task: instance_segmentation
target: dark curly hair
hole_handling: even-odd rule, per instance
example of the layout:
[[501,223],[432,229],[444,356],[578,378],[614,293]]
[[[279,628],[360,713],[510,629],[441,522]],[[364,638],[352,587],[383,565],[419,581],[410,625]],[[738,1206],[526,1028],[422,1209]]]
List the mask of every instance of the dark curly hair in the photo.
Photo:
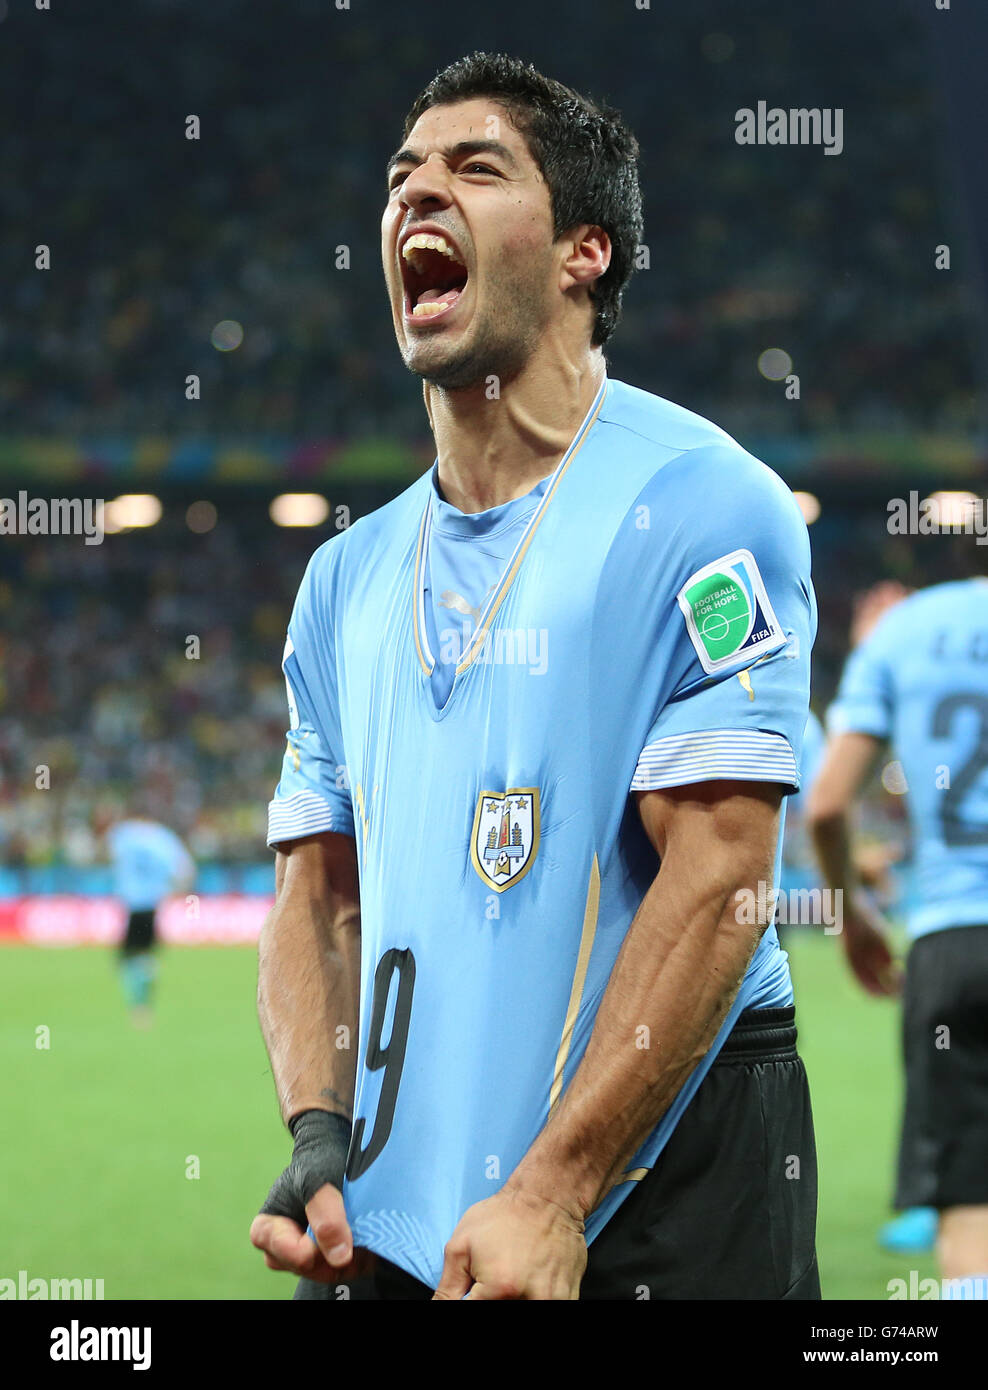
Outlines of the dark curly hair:
[[555,237],[580,224],[599,225],[611,238],[612,257],[608,268],[589,290],[596,310],[592,344],[602,346],[614,332],[620,316],[622,295],[632,272],[643,229],[642,204],[637,165],[638,143],[616,110],[588,99],[509,55],[476,52],[454,62],[438,73],[418,96],[405,119],[405,139],[424,110],[485,96],[505,107],[549,186]]

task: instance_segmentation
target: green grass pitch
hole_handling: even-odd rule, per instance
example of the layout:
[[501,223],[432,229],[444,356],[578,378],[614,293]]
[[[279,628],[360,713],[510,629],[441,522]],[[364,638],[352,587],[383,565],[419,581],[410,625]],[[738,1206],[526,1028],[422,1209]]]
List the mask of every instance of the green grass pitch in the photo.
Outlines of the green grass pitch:
[[[171,948],[161,952],[157,1015],[151,1031],[135,1032],[125,1014],[111,951],[96,948],[52,949],[0,948],[3,1002],[0,1047],[5,1137],[0,1188],[0,1277],[103,1278],[106,1298],[163,1299],[262,1299],[291,1297],[292,1278],[268,1271],[246,1237],[250,1221],[290,1154],[290,1141],[280,1125],[270,1073],[254,1010],[255,951],[236,947]],[[890,1278],[935,1275],[932,1258],[883,1254],[876,1245],[876,1228],[888,1214],[901,1090],[897,1053],[898,1007],[868,997],[851,982],[835,940],[806,934],[789,938],[801,1041],[813,1095],[820,1168],[819,1251],[824,1298],[885,1299]],[[51,1030],[48,1049],[35,1046],[43,1026]]]

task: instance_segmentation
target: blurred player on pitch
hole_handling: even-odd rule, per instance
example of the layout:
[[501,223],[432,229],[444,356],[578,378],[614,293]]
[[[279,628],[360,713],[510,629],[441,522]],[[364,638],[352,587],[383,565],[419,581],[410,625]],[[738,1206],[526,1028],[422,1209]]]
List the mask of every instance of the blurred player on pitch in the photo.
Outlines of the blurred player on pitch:
[[809,818],[827,886],[844,889],[843,945],[853,972],[870,993],[893,996],[901,987],[882,919],[859,889],[854,870],[847,816],[886,741],[904,769],[914,844],[913,883],[905,918],[912,942],[906,969],[903,1023],[906,1099],[895,1206],[901,1208],[934,1207],[939,1211],[938,1254],[944,1278],[971,1278],[977,1290],[988,1284],[988,578],[977,577],[924,589],[890,607],[849,658],[828,722],[831,739],[818,777],[810,793]]
[[195,881],[195,863],[176,833],[143,813],[143,805],[140,812],[136,812],[112,826],[107,833],[107,845],[114,872],[116,894],[123,900],[128,912],[127,926],[120,947],[120,964],[123,990],[135,1027],[148,1028],[152,1021],[151,997],[155,971],[154,953],[156,912],[161,901],[170,894],[189,890]]

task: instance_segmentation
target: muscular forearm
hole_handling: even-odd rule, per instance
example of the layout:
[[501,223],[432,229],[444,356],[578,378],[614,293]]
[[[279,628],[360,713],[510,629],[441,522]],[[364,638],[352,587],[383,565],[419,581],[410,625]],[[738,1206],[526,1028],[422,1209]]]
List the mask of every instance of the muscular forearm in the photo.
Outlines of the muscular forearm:
[[284,1122],[305,1109],[323,1109],[352,1118],[356,1058],[360,952],[360,921],[355,869],[337,860],[328,873],[317,844],[299,844],[278,860],[278,899],[262,930],[259,949],[258,1014],[271,1065]]
[[881,741],[869,735],[855,732],[837,735],[828,744],[822,767],[808,792],[806,817],[816,856],[827,888],[853,895],[859,887],[853,857],[849,819],[856,797],[879,753]]
[[847,815],[842,812],[834,812],[826,817],[812,820],[810,824],[811,835],[817,860],[825,887],[831,890],[840,890],[848,894],[854,893],[858,887],[856,872],[851,851],[851,840]]
[[[694,863],[665,863],[637,913],[612,972],[584,1058],[560,1104],[508,1183],[558,1201],[559,1193],[584,1216],[592,1211],[624,1170],[629,1159],[661,1119],[692,1070],[709,1049],[731,1005],[766,923],[739,922],[737,866],[725,855],[720,870],[710,855],[699,874]],[[757,894],[757,882],[771,884],[772,866],[770,857],[750,876],[751,891]]]

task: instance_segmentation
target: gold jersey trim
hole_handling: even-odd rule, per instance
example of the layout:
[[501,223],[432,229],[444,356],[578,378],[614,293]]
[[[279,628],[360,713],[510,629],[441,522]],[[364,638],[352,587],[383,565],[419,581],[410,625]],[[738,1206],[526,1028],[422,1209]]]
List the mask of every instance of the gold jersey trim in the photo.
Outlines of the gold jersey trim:
[[[585,441],[603,406],[609,384],[606,374],[591,408],[555,471],[551,482],[532,517],[506,570],[489,601],[466,650],[455,668],[454,678],[467,669],[482,649],[491,624],[515,578],[523,558],[564,474]],[[430,676],[435,667],[435,659],[428,647],[422,590],[423,567],[427,540],[431,524],[432,497],[431,488],[420,524],[413,579],[413,622],[416,652],[424,674]]]
[[597,926],[600,896],[600,873],[596,853],[591,866],[580,945],[562,1034],[556,1058],[550,1093],[549,1115],[556,1108],[562,1093],[564,1072],[571,1045],[573,1032],[578,1015]]

